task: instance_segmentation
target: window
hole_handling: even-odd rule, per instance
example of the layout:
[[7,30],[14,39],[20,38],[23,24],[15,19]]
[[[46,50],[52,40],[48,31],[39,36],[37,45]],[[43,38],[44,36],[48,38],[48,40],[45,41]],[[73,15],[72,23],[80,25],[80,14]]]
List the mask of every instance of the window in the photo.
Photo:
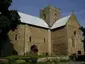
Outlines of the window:
[[45,55],[48,56],[48,53],[46,51]]
[[15,40],[17,40],[17,34],[15,34]]
[[57,15],[55,12],[55,17]]
[[31,37],[30,35],[29,40],[31,43]]
[[76,31],[74,31],[74,37],[76,35]]
[[46,14],[44,14],[44,19],[46,19]]
[[44,44],[45,42],[45,37],[44,39]]

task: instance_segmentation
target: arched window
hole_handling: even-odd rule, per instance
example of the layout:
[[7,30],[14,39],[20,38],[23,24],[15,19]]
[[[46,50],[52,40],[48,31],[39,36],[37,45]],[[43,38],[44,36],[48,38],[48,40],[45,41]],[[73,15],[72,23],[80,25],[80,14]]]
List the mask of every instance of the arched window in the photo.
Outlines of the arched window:
[[31,37],[30,35],[29,40],[31,43]]
[[76,31],[74,31],[74,36],[76,36]]
[[44,39],[44,44],[45,42],[45,37]]
[[56,12],[55,15],[56,16],[57,16]]
[[15,40],[17,40],[17,34],[15,34]]
[[46,51],[45,55],[48,56],[48,53]]
[[46,19],[46,14],[44,14],[44,19]]

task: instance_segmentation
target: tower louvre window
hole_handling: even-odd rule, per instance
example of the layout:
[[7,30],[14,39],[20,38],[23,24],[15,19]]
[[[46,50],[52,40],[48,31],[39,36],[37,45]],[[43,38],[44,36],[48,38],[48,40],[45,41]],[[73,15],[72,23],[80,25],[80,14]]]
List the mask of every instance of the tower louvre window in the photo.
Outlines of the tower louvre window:
[[15,40],[17,40],[17,34],[15,34]]
[[44,14],[44,19],[46,19],[46,14]]

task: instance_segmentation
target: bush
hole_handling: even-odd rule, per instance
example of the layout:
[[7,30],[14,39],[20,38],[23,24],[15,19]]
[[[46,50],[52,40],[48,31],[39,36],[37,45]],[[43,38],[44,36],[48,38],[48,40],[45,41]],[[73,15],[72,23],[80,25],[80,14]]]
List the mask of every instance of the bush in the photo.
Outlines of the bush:
[[11,59],[7,59],[9,60],[9,64],[15,64],[15,62],[16,60],[12,58],[9,58]]
[[25,60],[23,60],[19,59],[21,60],[16,60],[16,62],[14,63],[19,64],[24,64],[25,62]]
[[7,62],[0,62],[0,64],[10,64]]

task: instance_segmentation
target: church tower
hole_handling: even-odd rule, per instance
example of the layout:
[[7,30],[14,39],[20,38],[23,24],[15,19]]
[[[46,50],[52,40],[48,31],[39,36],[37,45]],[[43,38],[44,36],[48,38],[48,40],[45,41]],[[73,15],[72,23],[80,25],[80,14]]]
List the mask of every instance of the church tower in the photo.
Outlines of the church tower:
[[46,21],[47,24],[51,27],[56,21],[57,20],[60,18],[60,9],[59,9],[55,7],[53,7],[49,5],[50,6],[45,7],[45,8],[40,10],[40,18],[41,18]]

